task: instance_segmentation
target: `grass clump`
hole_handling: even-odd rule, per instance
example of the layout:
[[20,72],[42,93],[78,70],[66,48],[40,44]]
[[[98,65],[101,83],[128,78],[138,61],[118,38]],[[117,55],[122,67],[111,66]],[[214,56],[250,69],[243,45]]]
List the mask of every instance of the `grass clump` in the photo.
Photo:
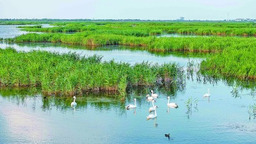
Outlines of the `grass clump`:
[[256,47],[248,47],[244,48],[230,48],[226,49],[221,53],[212,56],[203,61],[201,65],[201,70],[203,74],[207,74],[220,77],[221,76],[230,77],[234,77],[243,80],[256,80],[256,63],[255,65],[256,59]]
[[168,78],[174,82],[179,78],[179,74],[180,72],[178,68],[175,64],[157,65],[152,65],[148,63],[137,64],[133,66],[126,63],[117,63],[113,61],[107,62],[102,62],[100,56],[84,57],[80,57],[75,54],[66,54],[62,55],[45,52],[35,51],[26,53],[24,52],[18,52],[12,49],[0,49],[0,87],[37,87],[41,89],[43,93],[49,95],[53,94],[58,95],[75,95],[73,94],[81,95],[90,92],[109,92],[118,93],[125,96],[127,86],[148,86],[155,85],[158,77],[162,77],[162,79]]
[[173,37],[167,38],[163,37],[159,38],[153,37],[143,37],[127,36],[111,34],[100,34],[102,35],[95,34],[89,35],[85,33],[83,34],[48,34],[50,33],[42,34],[37,34],[31,33],[33,34],[27,34],[19,36],[13,39],[9,39],[9,42],[23,43],[26,42],[40,42],[61,43],[73,45],[89,46],[93,47],[111,45],[140,46],[137,48],[144,50],[159,52],[179,51],[208,53],[209,52],[220,52],[227,48],[234,47],[240,49],[248,46],[249,45],[250,47],[255,46],[256,48],[256,43],[255,38],[249,38],[227,37]]
[[[90,22],[86,21],[82,22],[66,22],[54,22],[55,27],[51,28],[33,27],[22,27],[23,30],[27,31],[36,32],[59,33],[67,33],[92,32],[95,34],[113,34],[130,36],[143,37],[162,34],[171,34],[176,33],[186,35],[204,35],[227,36],[256,36],[256,24],[251,22],[155,22],[149,22],[137,21],[123,22],[117,21],[113,22],[109,21],[103,22]],[[6,22],[1,22],[0,20],[0,24],[9,24]]]

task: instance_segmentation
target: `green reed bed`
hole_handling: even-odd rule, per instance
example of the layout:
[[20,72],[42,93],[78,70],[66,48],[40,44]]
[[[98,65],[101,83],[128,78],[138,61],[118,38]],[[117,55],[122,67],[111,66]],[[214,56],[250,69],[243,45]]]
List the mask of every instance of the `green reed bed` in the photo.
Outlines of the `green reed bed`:
[[39,24],[50,23],[47,21],[35,21],[37,20],[32,21],[20,20],[14,20],[16,21],[12,20],[6,20],[0,19],[0,25],[26,25]]
[[13,39],[8,40],[6,41],[19,43],[28,42],[42,42],[61,43],[73,45],[92,46],[118,45],[137,46],[142,46],[140,48],[144,50],[161,52],[176,51],[201,52],[219,52],[225,49],[230,47],[243,48],[247,46],[256,46],[255,38],[230,37],[171,37],[167,38],[163,37],[142,37],[128,36],[109,34],[98,34],[90,35],[85,33],[73,34],[54,34],[47,33],[45,34],[27,34],[19,36]]
[[152,40],[156,38],[152,37],[148,37],[144,38],[142,37],[126,36],[110,34],[96,34],[92,35],[84,34],[57,34],[36,34],[32,33],[34,34],[27,34],[16,37],[17,38],[7,40],[7,41],[12,42],[20,43],[27,42],[43,42],[62,43],[74,45],[93,46],[115,45],[121,45],[140,46],[145,46],[151,43]]
[[19,26],[16,28],[20,28],[24,29],[28,28],[29,29],[38,28],[42,28],[42,26],[40,25],[34,25],[32,26]]
[[256,36],[256,24],[249,22],[209,22],[141,22],[114,22],[108,21],[110,22],[71,22],[55,23],[56,27],[48,28],[32,27],[34,26],[21,28],[26,31],[37,32],[59,33],[80,32],[91,32],[94,34],[115,34],[119,35],[140,36],[144,37],[146,36],[157,35],[165,33],[169,34],[176,33],[182,34],[205,35],[228,36]]
[[226,77],[235,77],[239,79],[246,80],[256,80],[256,47],[246,47],[242,49],[240,48],[233,48],[225,49],[223,52],[216,55],[210,56],[212,57],[207,58],[207,60],[202,62],[201,66],[201,70],[203,74],[207,74],[219,77],[223,76]]
[[56,33],[81,33],[79,32],[90,34],[113,34],[120,35],[131,36],[144,37],[152,35],[161,34],[161,31],[152,30],[148,29],[134,29],[129,27],[121,28],[104,28],[93,26],[87,26],[81,27],[77,26],[67,27],[68,26],[62,27],[43,28],[39,28],[31,26],[32,27],[26,26],[27,27],[25,27],[23,26],[18,28],[22,28],[23,31],[33,32],[37,32]]
[[45,52],[35,51],[26,53],[24,52],[18,52],[12,49],[0,49],[0,87],[38,87],[42,90],[44,94],[49,95],[53,94],[60,95],[72,95],[76,94],[81,95],[88,92],[111,92],[118,93],[125,96],[127,86],[154,86],[157,79],[161,78],[163,82],[175,84],[177,79],[180,79],[180,72],[175,64],[156,65],[152,65],[148,63],[136,64],[134,66],[124,63],[117,63],[112,61],[108,62],[102,62],[100,57],[96,56],[80,58],[78,55],[72,54],[66,54],[62,55]]
[[[202,72],[221,76],[232,77],[236,77],[240,79],[255,79],[255,72],[253,63],[255,55],[256,41],[254,37],[233,37],[236,36],[255,36],[256,32],[256,23],[242,22],[244,23],[230,22],[108,22],[64,22],[54,23],[55,27],[50,28],[46,28],[30,26],[23,27],[23,30],[34,32],[47,32],[43,34],[25,34],[6,41],[19,43],[30,42],[42,42],[59,43],[89,47],[94,48],[98,46],[117,45],[132,46],[126,48],[135,49],[147,50],[153,52],[165,53],[173,51],[206,53],[211,52],[218,54],[211,55],[201,66]],[[154,35],[165,34],[168,33],[190,34],[197,35],[215,35],[217,36],[201,37],[157,37]],[[232,37],[219,37],[219,35],[224,36],[234,36]],[[128,80],[124,78],[119,80],[125,81]],[[242,61],[239,57],[242,57]]]

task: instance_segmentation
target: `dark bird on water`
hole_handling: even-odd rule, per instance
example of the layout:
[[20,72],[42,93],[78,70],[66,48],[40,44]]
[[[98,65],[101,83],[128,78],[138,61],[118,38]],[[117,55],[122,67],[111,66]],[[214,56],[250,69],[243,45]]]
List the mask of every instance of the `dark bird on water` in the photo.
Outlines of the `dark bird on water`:
[[169,141],[170,139],[170,133],[166,134],[165,133],[165,137],[167,137]]

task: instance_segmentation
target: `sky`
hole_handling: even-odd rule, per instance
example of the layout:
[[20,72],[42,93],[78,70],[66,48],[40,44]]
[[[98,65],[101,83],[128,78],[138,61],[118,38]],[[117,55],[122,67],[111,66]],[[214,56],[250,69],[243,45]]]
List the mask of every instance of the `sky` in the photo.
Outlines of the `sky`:
[[172,20],[177,19],[184,16],[186,20],[217,20],[241,18],[252,18],[256,19],[256,0],[0,0],[0,18],[39,18],[74,19],[133,19],[156,20]]

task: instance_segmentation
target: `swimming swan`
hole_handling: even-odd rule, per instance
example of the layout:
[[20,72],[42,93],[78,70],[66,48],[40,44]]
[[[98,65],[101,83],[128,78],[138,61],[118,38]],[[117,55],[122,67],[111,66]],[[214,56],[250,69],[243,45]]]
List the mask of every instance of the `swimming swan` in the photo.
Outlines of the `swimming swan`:
[[154,114],[150,114],[147,116],[147,120],[156,118],[157,116],[156,109]]
[[127,110],[131,109],[136,108],[136,99],[134,99],[134,105],[132,104],[127,105],[126,108]]
[[158,94],[154,94],[153,90],[151,90],[151,97],[156,98],[158,98]]
[[147,93],[146,97],[148,101],[150,101],[154,100],[154,98],[148,94]]
[[208,88],[208,93],[206,93],[202,96],[205,97],[210,97],[210,90]]
[[76,100],[76,96],[73,96],[73,100],[74,99],[72,103],[71,102],[71,107],[76,107],[77,105]]
[[156,108],[157,108],[159,107],[154,105],[155,100],[153,100],[152,103],[152,107],[149,108],[149,112],[152,112],[156,110]]
[[178,108],[178,105],[175,103],[170,103],[170,97],[168,95],[168,101],[167,106],[171,108]]

